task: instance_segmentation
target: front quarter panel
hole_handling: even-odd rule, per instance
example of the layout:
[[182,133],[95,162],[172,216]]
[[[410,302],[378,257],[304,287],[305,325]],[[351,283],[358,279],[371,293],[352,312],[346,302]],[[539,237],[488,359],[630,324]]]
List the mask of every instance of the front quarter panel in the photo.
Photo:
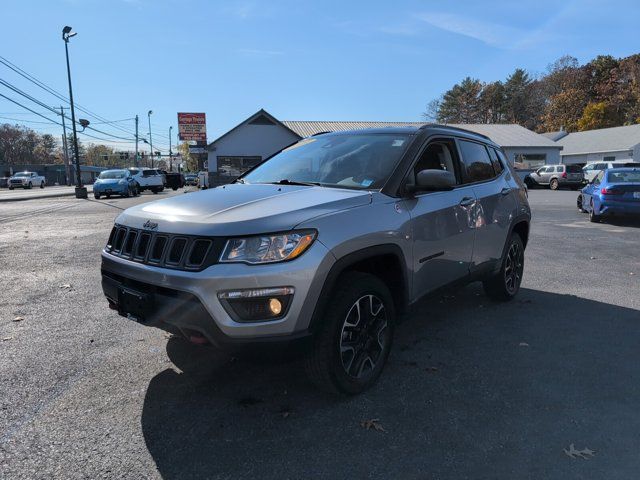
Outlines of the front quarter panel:
[[404,257],[404,263],[403,267],[407,273],[408,291],[411,291],[412,273],[411,275],[412,256],[410,222],[410,216],[401,199],[394,199],[376,191],[373,195],[371,204],[336,212],[301,223],[295,228],[315,228],[318,232],[318,240],[324,244],[338,260],[355,252],[383,245],[395,245],[399,247]]

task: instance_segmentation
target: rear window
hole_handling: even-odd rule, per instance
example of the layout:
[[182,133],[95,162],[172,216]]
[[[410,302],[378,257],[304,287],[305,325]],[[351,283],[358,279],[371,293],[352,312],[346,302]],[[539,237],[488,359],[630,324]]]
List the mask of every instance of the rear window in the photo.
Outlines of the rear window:
[[640,171],[609,171],[608,176],[608,183],[640,183]]
[[566,168],[567,172],[570,173],[580,173],[582,172],[582,168],[578,165],[567,165]]
[[142,173],[142,174],[144,177],[153,176],[157,175],[157,172],[154,170],[144,170]]

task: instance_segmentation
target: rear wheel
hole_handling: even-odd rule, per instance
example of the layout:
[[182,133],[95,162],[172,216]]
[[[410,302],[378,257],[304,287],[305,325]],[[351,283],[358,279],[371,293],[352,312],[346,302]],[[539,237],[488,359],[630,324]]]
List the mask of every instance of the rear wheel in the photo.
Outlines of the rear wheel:
[[551,180],[549,185],[551,190],[556,190],[559,188],[559,184],[558,180],[554,178],[554,179]]
[[509,239],[501,267],[499,272],[491,277],[483,281],[483,287],[486,294],[491,298],[495,300],[504,301],[510,300],[516,296],[519,290],[522,279],[524,267],[524,245],[519,234],[514,232]]
[[43,182],[41,182],[40,187],[42,189],[44,189],[45,185],[45,183]]
[[599,223],[601,219],[601,215],[599,215],[595,213],[595,209],[593,199],[591,199],[590,203],[589,220],[593,223]]
[[306,368],[309,378],[323,390],[351,395],[359,393],[371,387],[379,378],[391,348],[395,318],[395,309],[390,291],[380,279],[372,275],[358,272],[349,272],[341,277],[334,289],[326,309],[321,328],[315,338],[313,349],[306,358]]
[[100,197],[101,197],[99,193],[94,193],[94,198],[96,199],[100,199]]

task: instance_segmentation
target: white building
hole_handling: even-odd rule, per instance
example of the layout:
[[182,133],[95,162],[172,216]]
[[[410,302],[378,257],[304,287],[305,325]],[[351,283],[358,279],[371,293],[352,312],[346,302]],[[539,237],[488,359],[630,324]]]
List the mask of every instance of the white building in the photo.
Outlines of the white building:
[[[208,165],[211,184],[226,183],[258,163],[303,138],[319,133],[326,132],[372,128],[410,126],[421,127],[425,122],[337,121],[280,121],[262,109],[208,145]],[[511,162],[519,162],[531,168],[546,164],[556,164],[560,162],[560,151],[563,147],[547,138],[516,124],[466,124],[464,125],[452,125],[489,136],[493,141],[502,146]]]
[[607,161],[640,159],[640,124],[634,125],[617,127],[570,133],[562,135],[556,140],[556,144],[562,146],[561,157],[562,163],[569,164],[582,164]]

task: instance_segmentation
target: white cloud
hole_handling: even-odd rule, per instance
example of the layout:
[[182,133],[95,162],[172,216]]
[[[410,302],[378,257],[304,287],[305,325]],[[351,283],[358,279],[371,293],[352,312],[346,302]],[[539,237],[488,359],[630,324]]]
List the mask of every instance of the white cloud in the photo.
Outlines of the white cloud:
[[415,16],[420,20],[432,26],[442,30],[472,38],[494,47],[509,49],[514,47],[520,40],[524,36],[524,32],[516,28],[470,18],[459,15],[446,13],[422,13]]

